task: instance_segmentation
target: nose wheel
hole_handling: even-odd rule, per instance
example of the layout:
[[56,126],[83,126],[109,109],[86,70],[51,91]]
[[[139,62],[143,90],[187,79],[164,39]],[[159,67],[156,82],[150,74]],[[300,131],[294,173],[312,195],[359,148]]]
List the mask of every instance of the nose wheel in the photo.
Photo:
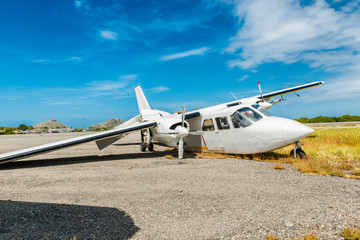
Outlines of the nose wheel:
[[302,147],[303,143],[299,142],[299,141],[295,143],[295,146],[293,150],[292,151],[291,149],[290,156],[294,156],[292,157],[302,159],[307,159],[307,157],[306,153],[302,150],[301,145]]

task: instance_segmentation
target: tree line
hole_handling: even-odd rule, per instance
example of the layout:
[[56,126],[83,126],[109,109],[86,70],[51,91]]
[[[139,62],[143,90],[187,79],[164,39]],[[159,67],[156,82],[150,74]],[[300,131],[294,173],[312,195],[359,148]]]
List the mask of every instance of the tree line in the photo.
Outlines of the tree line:
[[320,116],[312,118],[304,117],[298,118],[300,119],[294,119],[297,121],[301,123],[319,123],[338,122],[347,122],[360,121],[360,116],[354,115],[342,115],[344,116],[336,117]]

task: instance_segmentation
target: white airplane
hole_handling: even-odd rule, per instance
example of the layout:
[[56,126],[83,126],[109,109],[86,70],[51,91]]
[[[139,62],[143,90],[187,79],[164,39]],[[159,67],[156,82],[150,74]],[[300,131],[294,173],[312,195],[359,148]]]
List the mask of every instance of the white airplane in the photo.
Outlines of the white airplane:
[[[0,155],[0,163],[5,163],[56,150],[62,148],[69,147],[91,141],[95,141],[99,149],[101,150],[133,131],[141,131],[141,142],[140,147],[141,151],[153,151],[153,140],[171,147],[178,148],[178,158],[183,158],[184,149],[190,151],[212,151],[239,154],[250,154],[266,152],[281,148],[295,143],[295,147],[291,153],[296,157],[306,157],[305,152],[301,149],[299,140],[315,130],[293,120],[273,116],[267,112],[269,108],[283,99],[282,95],[323,84],[325,82],[319,81],[264,94],[263,95],[259,84],[260,95],[242,99],[189,112],[185,112],[185,105],[183,111],[172,114],[159,110],[151,109],[140,86],[135,89],[140,114],[120,125],[110,130],[64,140],[11,152]],[[281,99],[269,102],[267,101],[276,96],[281,96]]]

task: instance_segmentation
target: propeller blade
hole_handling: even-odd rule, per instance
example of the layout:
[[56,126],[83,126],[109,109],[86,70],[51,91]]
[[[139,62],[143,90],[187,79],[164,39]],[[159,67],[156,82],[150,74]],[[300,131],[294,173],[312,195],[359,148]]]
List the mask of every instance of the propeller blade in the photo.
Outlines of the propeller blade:
[[185,138],[181,137],[179,142],[178,151],[178,155],[179,159],[182,159],[183,158],[184,148],[183,150],[184,143],[184,139]]
[[158,131],[158,134],[178,134],[179,132],[180,131],[169,129],[160,129],[162,130]]
[[185,125],[184,123],[185,121],[185,114],[186,108],[184,104],[182,112],[182,127],[186,126]]
[[203,131],[195,130],[191,131],[189,131],[189,135],[202,135],[205,133]]
[[264,103],[264,98],[263,97],[261,88],[260,83],[258,80],[259,93],[260,91],[261,98]]

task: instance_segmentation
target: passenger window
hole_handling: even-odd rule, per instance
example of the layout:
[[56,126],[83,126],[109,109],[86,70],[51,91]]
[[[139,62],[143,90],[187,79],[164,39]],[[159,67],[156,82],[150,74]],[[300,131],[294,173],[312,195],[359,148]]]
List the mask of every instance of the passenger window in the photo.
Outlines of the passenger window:
[[203,121],[203,125],[202,130],[205,131],[212,131],[214,130],[214,126],[213,121],[212,119],[206,119]]
[[253,124],[253,123],[262,119],[261,115],[259,114],[255,111],[247,107],[245,107],[236,111],[231,115],[231,119],[235,128],[247,127]]
[[217,117],[219,118],[215,118],[217,125],[219,130],[228,129],[230,129],[230,127],[227,120],[227,117]]

